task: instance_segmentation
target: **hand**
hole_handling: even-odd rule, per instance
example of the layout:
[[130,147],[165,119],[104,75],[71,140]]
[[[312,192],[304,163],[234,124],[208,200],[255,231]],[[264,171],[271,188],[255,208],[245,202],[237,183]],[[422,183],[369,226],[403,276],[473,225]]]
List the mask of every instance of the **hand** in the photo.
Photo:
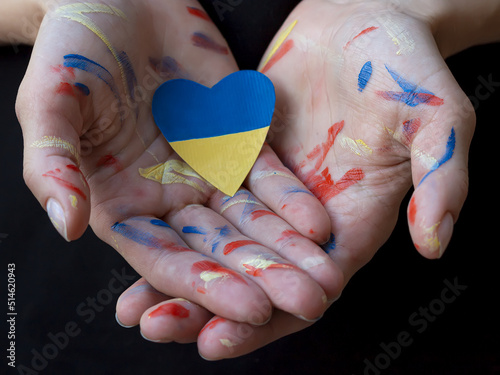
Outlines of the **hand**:
[[290,171],[283,166],[268,145],[264,147],[245,185],[233,198],[224,195],[205,182],[173,152],[155,125],[151,113],[151,97],[158,85],[170,78],[188,78],[209,86],[238,69],[223,39],[197,2],[159,1],[141,2],[116,1],[90,5],[64,3],[48,12],[39,30],[29,67],[19,92],[17,110],[25,141],[25,180],[64,239],[74,240],[84,232],[89,222],[97,236],[112,246],[143,276],[158,290],[168,295],[187,298],[212,312],[236,321],[262,324],[270,318],[273,306],[308,320],[317,318],[325,311],[327,299],[336,298],[343,283],[341,272],[314,241],[325,242],[329,235],[328,217],[321,204]]
[[[325,206],[332,224],[330,244],[326,246],[331,257],[342,270],[346,283],[358,269],[367,263],[389,236],[396,222],[400,203],[412,184],[416,187],[408,211],[410,233],[419,252],[429,258],[439,258],[447,245],[467,192],[467,152],[474,129],[474,113],[467,99],[453,78],[438,50],[428,22],[424,18],[409,16],[410,9],[387,10],[383,2],[340,4],[334,1],[305,0],[292,12],[275,39],[261,65],[261,69],[273,80],[278,93],[277,119],[271,132],[272,146],[278,154]],[[307,326],[289,314],[277,311],[269,323],[261,327],[251,327],[245,324],[215,318],[199,336],[198,345],[201,354],[206,358],[215,359],[239,356]],[[150,309],[142,316],[141,329],[156,332],[158,338],[180,338],[178,318],[153,325],[154,319],[147,319]],[[150,293],[136,293],[132,299],[126,292],[119,301],[117,312],[137,306],[136,317],[159,300],[153,300]],[[278,40],[282,42],[276,49],[272,47]]]

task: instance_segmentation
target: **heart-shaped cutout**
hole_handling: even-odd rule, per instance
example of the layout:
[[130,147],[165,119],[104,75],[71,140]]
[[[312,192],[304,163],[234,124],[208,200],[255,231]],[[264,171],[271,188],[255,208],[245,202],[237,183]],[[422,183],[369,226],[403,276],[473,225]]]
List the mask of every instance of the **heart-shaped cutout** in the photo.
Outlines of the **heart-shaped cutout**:
[[232,196],[236,193],[258,157],[271,123],[275,104],[275,93],[273,83],[264,75],[255,71],[246,70],[234,73],[224,78],[212,88],[208,88],[195,82],[184,79],[176,79],[165,82],[156,91],[153,98],[152,109],[155,122],[171,146],[183,160],[205,179],[225,194]]

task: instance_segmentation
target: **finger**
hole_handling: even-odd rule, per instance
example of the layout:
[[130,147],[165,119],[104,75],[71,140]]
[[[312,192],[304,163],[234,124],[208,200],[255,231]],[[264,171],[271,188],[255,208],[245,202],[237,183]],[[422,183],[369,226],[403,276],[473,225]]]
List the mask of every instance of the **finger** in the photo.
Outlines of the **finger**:
[[323,314],[327,298],[321,287],[304,272],[272,251],[253,240],[240,234],[229,222],[209,208],[197,205],[189,206],[168,218],[169,222],[190,246],[218,261],[221,264],[250,279],[262,288],[275,306],[307,320],[313,320]]
[[[429,116],[422,116],[422,124],[411,145],[411,158],[412,176],[415,189],[408,208],[408,219],[410,230],[415,246],[421,254],[428,258],[440,258],[448,245],[452,235],[454,223],[456,222],[467,195],[468,189],[468,153],[475,126],[475,114],[469,99],[464,94],[448,69],[445,67],[433,76],[431,80],[439,82],[444,89],[435,95],[441,97],[443,105],[438,106],[439,110]],[[436,51],[435,56],[437,66],[444,63]]]
[[306,322],[280,310],[274,312],[271,321],[265,325],[258,327],[243,323],[233,322],[217,316],[212,319],[209,323],[205,325],[198,338],[198,349],[200,354],[204,359],[211,360],[218,360],[228,358],[235,358],[247,354],[283,337],[301,330],[313,324]]
[[165,343],[174,341],[180,343],[191,343],[197,340],[198,334],[205,324],[209,321],[213,314],[201,307],[185,299],[180,298],[176,298],[158,304],[146,310],[142,316],[141,321],[141,334],[149,341]]
[[302,235],[320,244],[325,243],[330,235],[330,220],[322,204],[292,172],[284,166],[269,145],[265,144],[247,179],[247,186],[260,200],[297,230]]
[[[249,238],[258,239],[260,244],[264,246],[304,271],[322,287],[329,300],[337,298],[343,285],[343,274],[336,264],[330,259],[323,249],[309,239],[304,237],[286,222],[268,208],[248,190],[241,189],[232,197],[217,192],[211,200],[211,208],[219,212],[237,228],[242,234]],[[246,244],[241,242],[234,241],[229,244],[227,250],[234,244],[242,256],[246,256],[245,251],[251,249],[246,247],[239,249],[237,244]],[[320,210],[324,211],[322,205]]]
[[155,289],[143,278],[141,278],[121,294],[117,302],[116,309],[116,320],[122,327],[129,328],[138,325],[144,311],[153,306],[171,298]]
[[[260,324],[268,320],[271,313],[270,302],[261,289],[254,283],[245,279],[237,273],[220,265],[199,253],[188,248],[185,243],[167,223],[152,217],[134,217],[105,228],[96,229],[96,235],[116,248],[120,253],[139,274],[146,275],[150,284],[157,290],[167,295],[184,298],[203,306],[213,312],[237,321],[249,321],[255,324]],[[269,307],[258,311],[256,306],[257,302]]]
[[[469,147],[474,129],[474,117],[472,113],[466,118],[453,117],[452,108],[445,110],[436,117],[434,125],[424,128],[415,140],[413,150],[419,150],[412,155],[412,175],[416,187],[409,204],[408,211],[408,219],[410,230],[415,246],[421,254],[428,258],[440,258],[448,245],[452,235],[454,223],[456,222],[468,192],[468,168],[467,163]],[[455,118],[451,121],[447,121],[448,118]],[[457,93],[460,89],[456,87]]]
[[90,212],[90,192],[85,178],[79,169],[80,157],[80,143],[78,132],[82,121],[81,112],[87,101],[86,96],[78,92],[64,77],[71,76],[71,72],[60,66],[52,70],[46,60],[40,59],[35,48],[26,76],[21,85],[16,104],[16,111],[22,128],[24,140],[24,177],[27,185],[40,203],[48,213],[49,217],[57,230],[67,241],[76,239],[82,235],[88,224]]

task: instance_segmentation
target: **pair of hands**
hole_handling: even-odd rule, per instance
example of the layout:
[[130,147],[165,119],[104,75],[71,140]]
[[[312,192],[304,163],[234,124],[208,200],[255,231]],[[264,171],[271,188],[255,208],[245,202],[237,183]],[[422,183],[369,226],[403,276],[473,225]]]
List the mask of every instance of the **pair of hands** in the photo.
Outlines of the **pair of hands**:
[[276,111],[268,140],[241,190],[231,199],[210,186],[180,161],[153,123],[150,104],[155,89],[166,79],[188,78],[210,87],[238,69],[222,36],[196,1],[161,1],[127,2],[118,0],[89,5],[62,2],[58,8],[49,10],[40,27],[27,72],[19,92],[17,110],[25,141],[25,180],[61,234],[69,241],[81,236],[89,222],[97,236],[115,248],[143,278],[122,294],[117,305],[117,319],[125,326],[141,325],[142,336],[153,341],[198,342],[199,353],[208,360],[239,356],[312,324],[339,295],[353,274],[368,262],[394,229],[401,201],[412,184],[416,187],[408,212],[410,232],[419,252],[429,258],[439,258],[447,245],[467,191],[467,154],[474,127],[474,113],[466,107],[467,100],[441,58],[428,23],[402,9],[387,9],[385,1],[349,4],[333,1],[305,0],[291,13],[264,56],[260,69],[274,82],[277,95]]

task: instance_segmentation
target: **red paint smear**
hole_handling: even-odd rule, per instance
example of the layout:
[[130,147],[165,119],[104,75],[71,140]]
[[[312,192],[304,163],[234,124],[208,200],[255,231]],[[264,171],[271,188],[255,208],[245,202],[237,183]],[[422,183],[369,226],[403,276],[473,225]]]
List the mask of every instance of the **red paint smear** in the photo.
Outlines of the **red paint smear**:
[[[87,181],[85,177],[81,171],[76,165],[70,164],[65,167],[73,171],[78,172],[81,176],[83,180],[87,187],[87,188],[91,189],[90,188]],[[60,172],[60,170],[58,169],[55,170],[58,172]]]
[[[65,166],[67,167],[67,168],[71,170],[75,171],[79,173],[81,172],[79,168],[76,165],[70,164]],[[56,170],[59,172],[60,172],[60,170]]]
[[118,173],[122,168],[121,165],[118,160],[114,156],[110,155],[105,155],[99,159],[96,165],[98,167],[109,166],[113,166]]
[[247,264],[243,264],[243,266],[247,269],[245,272],[250,275],[256,277],[260,277],[263,275],[263,271],[270,269],[296,269],[298,268],[294,266],[289,264],[272,264],[268,266],[264,269],[255,267],[251,265]]
[[216,327],[217,325],[226,321],[226,319],[220,317],[213,319],[213,320],[206,324],[200,332],[199,335],[200,335],[206,330],[210,330]]
[[64,95],[68,95],[73,97],[77,97],[76,96],[73,90],[73,86],[70,84],[66,82],[62,82],[56,87],[55,92],[58,94]]
[[359,37],[377,29],[379,28],[374,26],[373,26],[368,28],[367,28],[362,31],[358,34],[350,41],[344,46],[344,49],[346,49],[353,41]]
[[252,240],[238,240],[240,241],[236,241],[226,244],[223,251],[223,254],[226,255],[230,254],[233,251],[241,247],[249,245],[259,245],[261,244],[257,242]]
[[197,291],[198,293],[202,294],[206,294],[207,292],[205,288],[199,287],[198,286]]
[[51,70],[56,73],[60,73],[62,77],[70,76],[68,77],[70,78],[75,79],[75,75],[74,68],[71,67],[67,67],[63,65],[58,65],[56,66],[51,66]]
[[211,20],[207,13],[206,14],[203,10],[193,7],[187,6],[186,8],[191,15],[198,17],[207,21],[211,21]]
[[287,204],[284,204],[281,208],[283,211],[287,206]]
[[315,168],[318,171],[324,161],[328,152],[332,147],[335,141],[336,137],[343,128],[344,126],[344,121],[339,122],[334,124],[328,129],[327,141],[315,147],[311,152],[306,155],[309,160],[319,159],[316,161]]
[[400,98],[401,95],[405,95],[410,96],[411,94],[411,101],[415,101],[419,104],[422,104],[432,106],[440,106],[444,104],[444,100],[434,95],[427,93],[405,93],[390,91],[377,91],[377,95],[389,101],[393,101],[406,102]]
[[304,180],[304,182],[314,195],[319,199],[322,204],[326,204],[331,199],[352,185],[364,178],[364,172],[359,168],[354,168],[348,171],[341,179],[336,182],[333,181],[327,167],[323,170],[321,174],[317,175],[313,172],[308,174]]
[[251,221],[253,221],[263,216],[270,215],[280,217],[273,212],[265,210],[256,210],[251,213]]
[[276,52],[262,69],[261,73],[265,73],[273,66],[287,53],[294,47],[294,43],[292,39],[288,40],[280,46]]
[[409,209],[409,213],[408,215],[411,226],[412,225],[414,224],[417,210],[416,202],[415,201],[415,197],[412,197],[411,201],[410,199]]
[[281,233],[281,237],[274,242],[278,242],[283,240],[288,239],[289,239],[294,236],[300,236],[300,235],[297,231],[293,230],[286,230]]
[[182,252],[195,251],[191,249],[183,246],[177,245],[176,243],[165,241],[166,240],[157,239],[157,241],[158,245],[167,250],[173,252]]
[[191,269],[191,273],[199,274],[202,272],[207,271],[225,274],[226,275],[231,276],[237,281],[243,282],[243,283],[247,284],[245,280],[237,273],[231,270],[226,268],[215,262],[204,260],[206,261],[201,261],[194,263]]
[[164,305],[163,305],[151,312],[148,316],[150,318],[155,318],[155,317],[168,315],[183,319],[189,317],[190,311],[184,307],[176,303],[169,303]]
[[229,54],[229,51],[227,47],[219,44],[208,37],[200,33],[196,33],[192,35],[191,39],[194,45],[201,48],[211,50],[215,52],[220,54],[227,55]]
[[407,145],[409,145],[412,141],[416,133],[420,127],[421,125],[421,120],[420,118],[416,118],[414,119],[408,120],[403,123],[403,132],[404,136],[403,143]]
[[84,192],[73,184],[65,180],[64,180],[56,175],[56,171],[50,171],[42,175],[44,177],[48,177],[52,178],[59,184],[73,191],[79,195],[85,200],[87,199],[87,198]]

